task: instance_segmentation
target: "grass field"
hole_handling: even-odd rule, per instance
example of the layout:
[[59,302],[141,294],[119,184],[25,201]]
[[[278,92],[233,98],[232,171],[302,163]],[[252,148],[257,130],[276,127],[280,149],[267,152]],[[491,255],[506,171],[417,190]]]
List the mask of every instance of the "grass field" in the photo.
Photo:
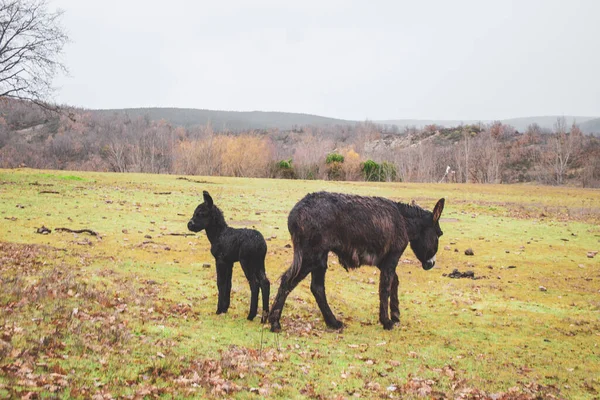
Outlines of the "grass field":
[[[600,190],[530,186],[328,182],[155,175],[22,170],[0,170],[0,398],[150,398],[154,397],[313,398],[482,398],[505,399],[554,398],[585,399],[600,397],[600,254],[590,259],[587,253],[600,250]],[[268,240],[267,270],[273,299],[279,285],[278,280],[293,258],[286,217],[293,205],[308,192],[323,190],[382,196],[431,208],[441,196],[447,200],[440,224],[443,231],[435,269],[424,271],[409,249],[399,263],[401,324],[385,332],[378,321],[378,269],[366,266],[348,273],[330,256],[326,284],[330,306],[346,326],[341,332],[327,329],[305,279],[289,297],[283,312],[281,334],[273,334],[257,320],[246,321],[250,292],[240,267],[234,267],[232,303],[228,314],[215,316],[217,293],[214,263],[205,233],[182,236],[195,207],[202,201],[202,190],[208,190],[231,226],[258,228]],[[452,279],[446,276],[455,269],[473,272],[478,279]],[[68,233],[55,228],[89,229],[100,235]],[[42,225],[53,231],[49,234],[35,233]],[[473,249],[474,256],[464,255],[467,248]]]

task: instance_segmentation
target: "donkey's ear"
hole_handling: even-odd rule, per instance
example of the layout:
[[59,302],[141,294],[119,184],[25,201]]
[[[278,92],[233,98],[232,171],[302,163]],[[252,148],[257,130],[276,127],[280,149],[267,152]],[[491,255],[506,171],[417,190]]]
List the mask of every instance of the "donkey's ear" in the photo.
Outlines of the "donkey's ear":
[[203,191],[204,202],[206,203],[209,208],[212,208],[213,204],[213,200],[207,190]]
[[434,208],[433,213],[433,221],[434,223],[438,222],[443,210],[445,202],[445,198],[441,198],[437,203]]

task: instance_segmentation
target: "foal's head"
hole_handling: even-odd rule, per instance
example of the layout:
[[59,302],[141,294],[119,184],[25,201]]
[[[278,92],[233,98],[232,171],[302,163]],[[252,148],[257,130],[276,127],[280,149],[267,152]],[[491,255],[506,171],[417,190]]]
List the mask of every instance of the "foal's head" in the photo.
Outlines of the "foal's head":
[[199,205],[195,210],[193,216],[188,223],[188,229],[193,232],[197,232],[201,231],[211,224],[214,219],[214,215],[219,212],[217,211],[217,207],[214,206],[213,199],[207,191],[203,191],[204,202]]
[[435,258],[438,248],[438,242],[439,238],[443,233],[439,225],[439,219],[443,210],[445,201],[442,197],[436,204],[432,213],[425,213],[422,218],[421,223],[421,230],[417,238],[410,241],[410,245],[414,253],[422,264],[423,269],[428,270],[432,268],[435,264]]

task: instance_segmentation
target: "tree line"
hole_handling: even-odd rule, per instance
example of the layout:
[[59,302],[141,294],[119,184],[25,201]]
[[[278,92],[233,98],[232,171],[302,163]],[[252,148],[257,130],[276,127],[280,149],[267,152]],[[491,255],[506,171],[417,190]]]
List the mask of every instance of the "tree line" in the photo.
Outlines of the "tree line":
[[449,128],[428,125],[422,129],[380,125],[367,121],[355,125],[305,126],[283,131],[277,129],[230,132],[216,132],[210,125],[191,127],[175,126],[164,120],[155,121],[147,117],[130,117],[121,113],[108,114],[76,109],[58,115],[25,101],[0,99],[0,168],[27,166],[32,168],[250,177],[263,177],[297,179],[356,180],[376,181],[501,183],[534,182],[557,185],[570,184],[588,187],[598,187],[600,183],[600,140],[596,137],[583,134],[576,124],[568,126],[563,118],[557,119],[553,129],[543,129],[533,123],[524,133],[501,123],[466,125]]

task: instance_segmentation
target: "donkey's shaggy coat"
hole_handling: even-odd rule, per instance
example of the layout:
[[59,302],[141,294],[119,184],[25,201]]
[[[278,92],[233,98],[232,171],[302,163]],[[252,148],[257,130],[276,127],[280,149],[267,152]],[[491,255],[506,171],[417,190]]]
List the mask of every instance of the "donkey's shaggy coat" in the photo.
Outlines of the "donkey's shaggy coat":
[[337,329],[344,325],[335,318],[328,304],[325,292],[325,277],[329,252],[334,252],[345,269],[357,268],[362,265],[376,265],[381,271],[379,288],[380,306],[379,319],[385,329],[391,329],[395,322],[399,322],[400,314],[398,302],[398,277],[395,270],[400,257],[409,243],[414,253],[427,271],[435,265],[435,256],[438,249],[438,238],[443,235],[438,222],[444,206],[444,199],[440,199],[432,212],[413,206],[379,197],[366,197],[335,193],[319,192],[307,195],[294,206],[288,217],[288,228],[291,235],[294,249],[293,261],[289,269],[282,275],[280,286],[269,316],[272,331],[280,331],[280,317],[286,298],[296,285],[310,273],[312,277],[311,290],[328,326]]

